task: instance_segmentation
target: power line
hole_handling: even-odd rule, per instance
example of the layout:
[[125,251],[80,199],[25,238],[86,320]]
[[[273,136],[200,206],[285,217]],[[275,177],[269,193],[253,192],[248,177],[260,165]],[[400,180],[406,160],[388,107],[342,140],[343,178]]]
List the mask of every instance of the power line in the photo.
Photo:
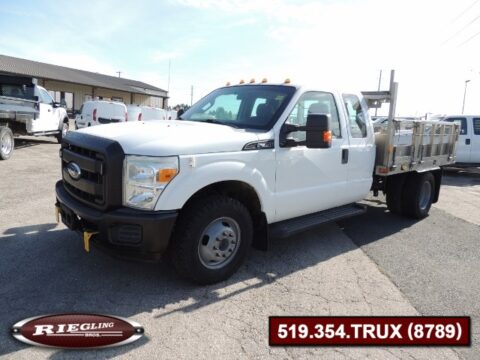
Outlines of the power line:
[[476,0],[464,10],[458,15],[457,16],[452,22],[452,23],[459,19],[462,16],[469,10],[479,2],[480,0]]
[[472,36],[463,42],[459,45],[457,46],[460,47],[464,45],[470,41],[472,40],[479,35],[480,35],[480,31],[476,33]]
[[453,35],[441,44],[443,45],[445,44],[454,38],[463,31],[476,21],[479,19],[480,19],[480,15],[478,15],[472,20],[459,30]]

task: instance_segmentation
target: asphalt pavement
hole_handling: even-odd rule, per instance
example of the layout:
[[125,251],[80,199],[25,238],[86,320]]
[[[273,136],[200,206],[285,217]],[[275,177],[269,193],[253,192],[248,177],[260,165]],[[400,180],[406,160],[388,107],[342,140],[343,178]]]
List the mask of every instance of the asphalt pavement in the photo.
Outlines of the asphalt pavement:
[[[346,359],[454,359],[479,353],[475,343],[473,349],[430,348],[420,347],[394,348],[285,348],[268,346],[268,315],[414,315],[426,313],[478,316],[478,267],[475,263],[474,240],[479,225],[468,222],[438,208],[432,209],[431,216],[421,222],[405,220],[386,214],[382,204],[370,202],[367,214],[340,224],[330,224],[289,239],[275,242],[269,252],[252,251],[245,265],[229,280],[212,286],[198,287],[185,282],[176,275],[166,259],[158,264],[145,264],[115,259],[94,249],[88,254],[83,251],[80,237],[54,221],[54,184],[60,177],[59,145],[51,138],[39,138],[17,143],[17,148],[11,160],[0,162],[0,296],[2,303],[0,310],[0,358],[30,359],[35,358],[63,359],[128,358],[222,359],[227,358],[251,359],[274,358],[288,359],[307,358]],[[90,312],[117,315],[137,321],[144,326],[146,333],[142,339],[130,345],[114,348],[89,351],[72,351],[38,348],[23,344],[12,338],[8,331],[15,322],[31,316],[61,312]]]

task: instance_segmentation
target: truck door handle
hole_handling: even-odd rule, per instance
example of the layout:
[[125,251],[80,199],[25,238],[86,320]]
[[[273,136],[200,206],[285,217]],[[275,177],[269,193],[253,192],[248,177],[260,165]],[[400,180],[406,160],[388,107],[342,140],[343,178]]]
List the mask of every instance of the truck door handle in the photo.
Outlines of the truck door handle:
[[342,149],[342,164],[344,164],[348,163],[349,151],[348,149]]
[[470,139],[465,139],[465,143],[466,145],[470,145]]

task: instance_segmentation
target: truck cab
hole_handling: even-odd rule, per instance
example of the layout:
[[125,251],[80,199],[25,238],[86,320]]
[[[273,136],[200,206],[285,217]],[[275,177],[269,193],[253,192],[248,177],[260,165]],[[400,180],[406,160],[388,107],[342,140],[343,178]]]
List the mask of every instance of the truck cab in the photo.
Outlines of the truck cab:
[[480,166],[480,115],[449,115],[442,120],[449,122],[455,122],[459,123],[460,127],[459,141],[457,147],[457,160],[455,166]]
[[[169,253],[178,272],[192,281],[203,284],[221,281],[233,274],[243,261],[250,245],[266,250],[270,239],[289,236],[322,223],[362,213],[366,210],[357,204],[373,189],[386,191],[392,211],[420,218],[427,216],[430,206],[438,197],[441,175],[439,166],[443,160],[451,162],[456,125],[448,124],[441,135],[450,142],[430,151],[430,157],[441,153],[430,164],[427,156],[407,166],[397,166],[393,154],[387,156],[388,166],[376,164],[378,151],[366,99],[359,93],[284,84],[262,84],[227,86],[215,90],[195,104],[176,121],[130,122],[89,128],[68,134],[62,143],[62,180],[56,184],[58,214],[68,227],[83,234],[85,250],[89,251],[91,240],[100,247],[125,257],[156,259],[163,253]],[[386,175],[391,171],[397,182],[377,177],[375,167]],[[383,141],[384,149],[390,148],[390,143]],[[432,137],[432,144],[439,139]]]

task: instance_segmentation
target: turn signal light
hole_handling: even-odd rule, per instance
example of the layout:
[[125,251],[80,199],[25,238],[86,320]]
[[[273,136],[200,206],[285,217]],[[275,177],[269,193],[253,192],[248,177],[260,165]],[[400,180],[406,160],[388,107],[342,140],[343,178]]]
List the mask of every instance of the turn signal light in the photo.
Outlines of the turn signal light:
[[162,183],[166,183],[173,179],[177,173],[177,169],[161,169],[157,174],[157,182]]
[[232,83],[228,82],[227,81],[226,86],[230,86],[231,84]]
[[265,78],[263,78],[261,82],[262,83],[267,83],[267,79]]
[[324,131],[323,134],[323,141],[326,143],[331,143],[332,139],[332,133],[329,129],[328,131]]
[[243,80],[244,79],[240,80],[239,84],[243,84],[246,82]]
[[255,83],[255,79],[253,77],[250,81],[251,85],[253,83]]
[[286,79],[285,79],[284,83],[287,84],[289,84],[291,82],[289,78],[288,78]]

